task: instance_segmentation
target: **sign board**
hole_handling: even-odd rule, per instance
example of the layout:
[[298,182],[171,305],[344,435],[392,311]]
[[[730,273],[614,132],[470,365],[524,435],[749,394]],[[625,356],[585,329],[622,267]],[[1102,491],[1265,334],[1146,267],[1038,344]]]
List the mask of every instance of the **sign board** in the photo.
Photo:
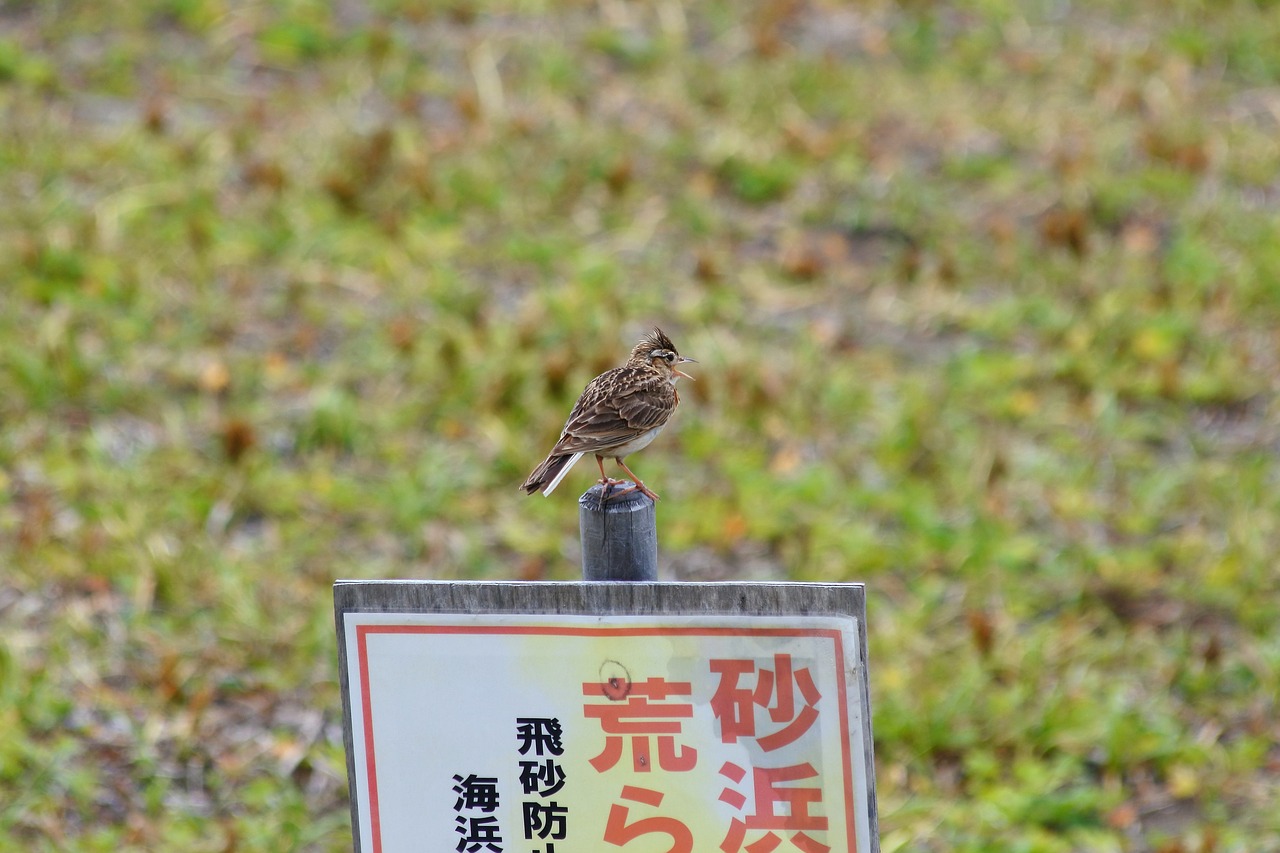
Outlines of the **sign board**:
[[865,853],[878,851],[865,649],[865,596],[861,584],[516,583],[391,581],[336,583],[335,594],[353,830],[358,853],[602,853],[762,853]]

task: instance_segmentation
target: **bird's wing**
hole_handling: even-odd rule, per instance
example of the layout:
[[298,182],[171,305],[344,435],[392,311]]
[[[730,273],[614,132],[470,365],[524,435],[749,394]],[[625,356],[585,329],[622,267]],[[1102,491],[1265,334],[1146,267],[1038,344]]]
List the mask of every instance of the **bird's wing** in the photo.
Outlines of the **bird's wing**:
[[601,374],[587,386],[572,410],[561,437],[552,452],[558,454],[603,451],[626,442],[666,423],[676,406],[675,389],[665,378],[638,368],[620,367]]

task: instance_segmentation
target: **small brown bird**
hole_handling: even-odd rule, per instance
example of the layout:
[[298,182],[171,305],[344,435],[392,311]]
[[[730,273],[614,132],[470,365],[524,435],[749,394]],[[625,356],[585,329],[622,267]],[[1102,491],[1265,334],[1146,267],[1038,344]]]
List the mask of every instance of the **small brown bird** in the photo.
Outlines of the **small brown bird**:
[[611,495],[615,497],[637,489],[656,502],[659,496],[645,486],[624,462],[626,456],[647,446],[663,429],[677,408],[679,397],[675,386],[680,377],[694,379],[678,369],[677,365],[697,360],[679,355],[671,340],[657,327],[634,347],[626,364],[600,374],[587,385],[574,406],[559,439],[546,458],[530,475],[521,488],[528,494],[539,491],[548,496],[578,460],[587,453],[595,454],[607,500],[611,488],[623,482],[606,476],[603,465],[604,458],[613,457],[637,485]]

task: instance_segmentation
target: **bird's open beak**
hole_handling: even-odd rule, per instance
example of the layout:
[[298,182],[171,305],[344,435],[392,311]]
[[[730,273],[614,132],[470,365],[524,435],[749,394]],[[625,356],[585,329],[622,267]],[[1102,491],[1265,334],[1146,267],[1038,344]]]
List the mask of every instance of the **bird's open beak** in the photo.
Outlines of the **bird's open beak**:
[[[673,372],[680,376],[688,379],[691,381],[696,381],[695,377],[689,375],[677,369]],[[681,356],[678,363],[684,363],[689,362],[694,363],[698,363],[696,359],[688,357]]]

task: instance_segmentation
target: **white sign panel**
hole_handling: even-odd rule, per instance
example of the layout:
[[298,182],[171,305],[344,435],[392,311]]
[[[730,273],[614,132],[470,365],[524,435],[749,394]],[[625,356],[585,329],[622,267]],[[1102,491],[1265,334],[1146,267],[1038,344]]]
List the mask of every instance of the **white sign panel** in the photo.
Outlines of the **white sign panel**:
[[474,613],[360,612],[341,612],[352,794],[359,850],[482,853],[714,853],[874,851],[867,747],[870,735],[857,619],[843,615],[777,616],[660,614],[607,616]]

